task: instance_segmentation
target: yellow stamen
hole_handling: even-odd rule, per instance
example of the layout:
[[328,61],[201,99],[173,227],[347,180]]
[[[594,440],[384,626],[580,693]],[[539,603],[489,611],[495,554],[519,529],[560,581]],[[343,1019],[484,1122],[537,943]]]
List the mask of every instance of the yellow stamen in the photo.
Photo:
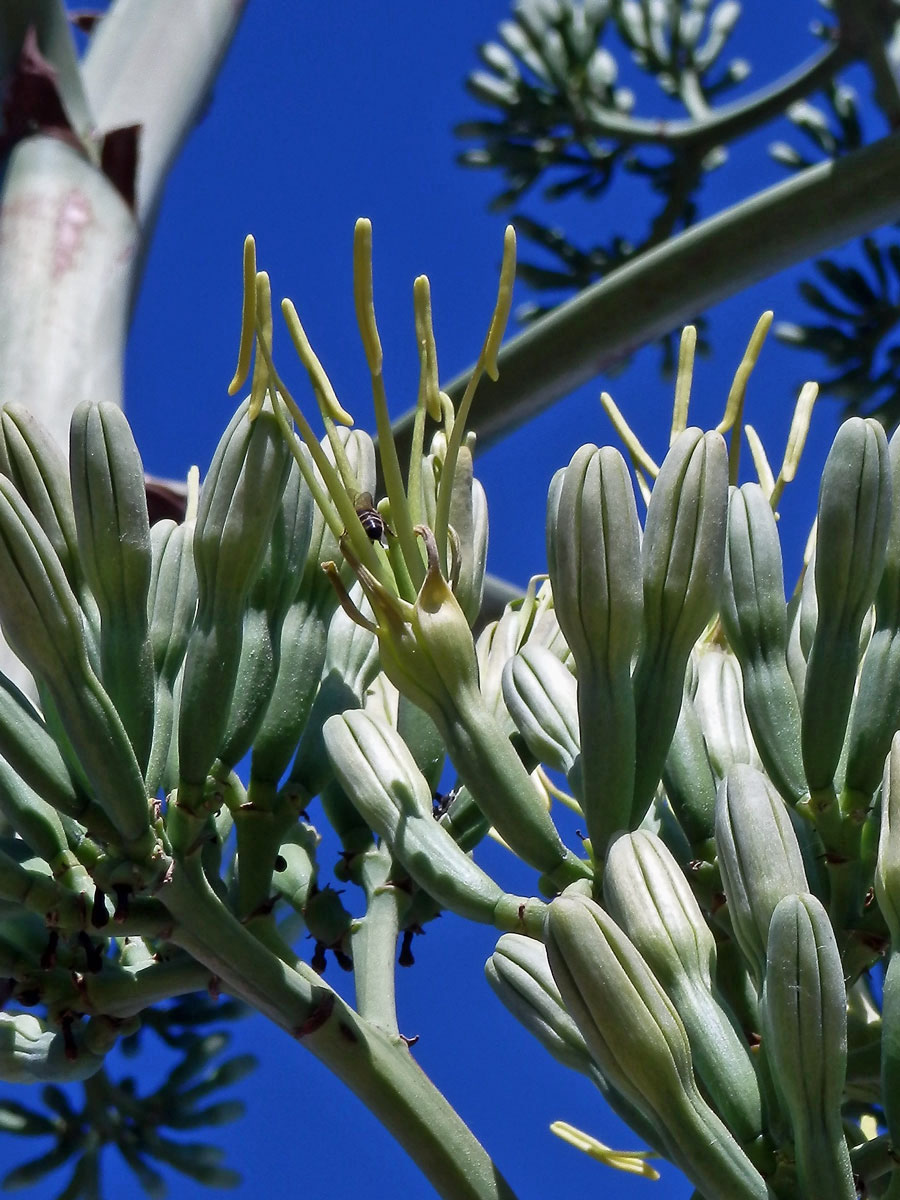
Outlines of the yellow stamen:
[[748,422],[744,428],[759,482],[764,494],[770,501],[775,487],[775,480],[762,442],[754,427]]
[[281,306],[282,314],[298,356],[307,372],[320,406],[335,423],[349,427],[354,424],[352,416],[341,405],[329,378],[312,348],[293,303],[288,299],[283,299]]
[[687,421],[697,337],[696,327],[688,325],[683,329],[680,342],[678,368],[675,386],[675,394],[672,423],[670,435],[670,445],[674,443],[679,434],[687,428]]
[[658,1156],[648,1151],[617,1151],[607,1146],[595,1138],[562,1121],[555,1121],[550,1125],[551,1132],[569,1144],[605,1165],[652,1180],[658,1180],[661,1176],[646,1160]]
[[256,255],[255,240],[251,234],[245,238],[243,249],[243,289],[241,329],[237,364],[234,375],[228,387],[228,395],[235,395],[245,383],[250,369],[256,322]]
[[372,270],[372,227],[369,218],[360,218],[355,225],[353,248],[353,278],[355,309],[360,333],[370,372],[375,376],[381,375],[383,356],[382,349],[375,319]]
[[812,411],[818,395],[819,385],[814,382],[807,382],[802,387],[795,407],[782,466],[774,486],[771,502],[774,509],[777,505],[785,486],[793,480],[804,448],[811,421]]
[[496,381],[499,376],[497,358],[505,331],[511,309],[516,267],[516,239],[513,225],[508,225],[505,230],[503,252],[497,300],[482,354],[485,371],[492,380]]
[[750,376],[755,366],[774,316],[773,311],[766,311],[760,317],[750,338],[742,360],[735,373],[726,404],[725,413],[722,420],[716,428],[717,433],[725,433],[733,428],[735,432],[729,444],[729,479],[732,484],[737,484],[740,452],[740,430],[747,385]]
[[608,393],[602,392],[600,401],[621,441],[625,447],[636,470],[641,470],[655,480],[659,473],[659,467],[642,445],[640,441],[611,397]]
[[273,325],[271,301],[271,285],[267,272],[258,272],[255,281],[256,300],[255,305],[257,343],[266,347],[267,355],[259,354],[256,358],[253,372],[248,417],[251,422],[255,420],[263,406],[270,383],[270,379],[267,364],[271,357],[273,341]]

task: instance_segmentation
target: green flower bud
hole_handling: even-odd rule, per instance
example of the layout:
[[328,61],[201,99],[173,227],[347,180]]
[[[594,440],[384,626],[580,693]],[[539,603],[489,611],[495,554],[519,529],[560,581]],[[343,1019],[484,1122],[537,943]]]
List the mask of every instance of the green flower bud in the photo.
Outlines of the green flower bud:
[[[449,523],[456,533],[459,543],[458,578],[453,590],[470,624],[474,624],[481,609],[488,537],[487,502],[483,487],[474,476],[472,449],[464,443],[459,449],[453,480],[450,501]],[[434,528],[437,504],[437,490],[443,465],[444,436],[440,432],[434,439],[432,453],[424,459],[423,472],[432,485],[425,488],[425,523]]]
[[485,974],[492,989],[505,1006],[551,1055],[564,1065],[585,1075],[594,1082],[613,1111],[650,1145],[657,1147],[656,1131],[639,1110],[630,1104],[610,1086],[592,1059],[587,1045],[576,1024],[566,1010],[550,969],[546,951],[540,942],[519,934],[503,934],[485,966]]
[[[314,796],[324,788],[332,775],[324,748],[323,727],[328,718],[352,708],[361,708],[366,690],[371,684],[379,669],[378,643],[374,634],[354,621],[343,609],[338,609],[331,618],[321,682],[307,720],[289,778],[289,786],[308,796]],[[357,585],[350,597],[356,601],[362,598],[361,588]]]
[[694,707],[703,730],[711,766],[719,778],[724,778],[730,768],[737,763],[761,767],[744,708],[741,669],[733,654],[713,644],[699,644],[690,661],[695,664],[692,694]]
[[77,787],[68,770],[64,758],[41,718],[27,697],[4,676],[0,675],[0,754],[13,772],[37,794],[59,811],[84,822],[85,814],[91,805],[87,796]]
[[829,794],[841,755],[856,680],[862,622],[874,599],[881,576],[891,517],[892,497],[891,472],[886,436],[880,423],[871,419],[852,418],[840,427],[825,464],[819,495],[817,542],[826,552],[815,555],[815,577],[818,617],[809,656],[802,710],[802,746],[804,767],[811,792]]
[[320,838],[312,826],[298,822],[279,849],[279,862],[272,877],[272,881],[277,892],[295,911],[302,913],[312,890],[316,884],[318,872],[315,854]]
[[763,1046],[776,1088],[793,1127],[794,1151],[802,1195],[854,1200],[857,1194],[842,1126],[842,1107],[847,1055],[846,996],[841,959],[828,915],[814,895],[786,895],[774,909],[769,929],[766,970],[761,1003]]
[[295,461],[291,461],[288,478],[259,573],[251,588],[244,617],[241,652],[228,726],[218,757],[226,768],[232,769],[249,750],[273,693],[279,667],[283,623],[297,592],[296,572],[308,549],[311,527],[311,507],[300,500],[308,492]]
[[685,673],[690,652],[717,607],[724,554],[728,478],[727,455],[721,435],[689,429],[680,434],[666,456],[651,494],[642,545],[643,583],[643,635],[633,678],[635,711],[641,751],[637,759],[631,826],[640,822],[658,785],[677,722],[683,694]]
[[551,972],[545,948],[534,939],[518,934],[508,933],[501,936],[493,953],[485,964],[485,974],[492,989],[505,1006],[544,1047],[559,1062],[590,1077],[598,1074],[586,1043],[577,1026],[566,1010]]
[[853,704],[845,787],[859,796],[859,807],[865,807],[878,786],[894,732],[900,725],[900,502],[900,437],[896,432],[889,442],[889,458],[894,500],[882,576],[878,586],[875,604],[875,630],[864,657],[856,696]]
[[734,766],[718,791],[715,821],[715,834],[720,872],[728,904],[728,912],[735,937],[758,982],[763,982],[769,926],[774,909],[786,894],[809,891],[799,844],[785,803],[765,776],[750,766]]
[[193,522],[178,525],[170,521],[160,521],[151,529],[152,569],[148,600],[150,619],[150,637],[156,677],[154,733],[146,779],[148,794],[155,795],[161,785],[167,792],[176,786],[176,780],[167,772],[175,713],[175,683],[185,655],[197,605],[197,581],[192,550]]
[[274,414],[264,409],[252,424],[243,405],[234,416],[216,450],[201,492],[193,542],[199,597],[197,615],[185,658],[178,727],[179,803],[194,808],[225,734],[240,659],[244,614],[250,589],[261,566],[288,473],[290,456]]
[[785,799],[795,803],[807,793],[800,743],[800,707],[787,664],[787,619],[780,543],[772,507],[758,484],[747,484],[739,489],[732,489],[729,503],[727,544],[721,616],[726,635],[741,664],[744,701],[751,730],[767,772]]
[[535,591],[536,579],[531,579],[524,596],[507,604],[499,620],[488,624],[477,639],[475,648],[479,671],[480,689],[484,702],[509,735],[515,732],[515,726],[508,713],[502,698],[502,677],[506,664],[526,642],[546,647],[561,661],[571,663],[571,657],[556,619],[550,585],[546,579]]
[[[320,564],[336,557],[339,551],[338,543],[313,500],[307,487],[302,487],[298,506],[311,512],[310,537],[294,597],[282,623],[277,676],[261,725],[254,739],[250,778],[274,786],[284,774],[306,725],[323,670],[329,626],[338,604],[338,598]],[[374,448],[371,437],[362,431],[339,428],[338,433],[351,468],[365,491],[375,488]],[[326,438],[322,447],[328,459],[333,462],[334,451]],[[298,450],[308,461],[311,455],[304,444]]]
[[578,686],[573,676],[552,652],[541,646],[529,642],[506,665],[503,675],[503,689],[505,704],[528,748],[538,761],[568,777],[580,755],[577,692]]
[[153,733],[155,681],[148,623],[148,594],[151,572],[151,550],[143,466],[127,421],[119,406],[106,402],[99,404],[84,402],[75,409],[70,427],[70,471],[74,512],[82,567],[100,613],[100,676],[128,734],[142,770],[147,768]]
[[547,885],[551,890],[586,875],[590,869],[564,846],[550,816],[517,753],[482,700],[478,685],[478,671],[471,631],[447,581],[441,575],[436,544],[430,530],[420,525],[416,530],[425,540],[428,563],[426,578],[413,605],[386,589],[355,557],[347,543],[344,548],[372,607],[375,623],[360,620],[377,633],[383,671],[402,694],[425,710],[438,728],[451,760],[482,810],[514,852],[548,876]]
[[682,707],[666,760],[663,775],[664,787],[674,814],[692,846],[699,846],[713,836],[716,781],[710,763],[703,729],[690,692],[686,690],[682,703]]
[[105,1055],[116,1043],[121,1032],[114,1023],[103,1018],[94,1018],[83,1027],[73,1026],[71,1035],[75,1050],[74,1057],[63,1033],[47,1022],[25,1013],[0,1013],[0,1079],[8,1083],[75,1082],[89,1078],[102,1067]]
[[628,828],[634,797],[636,726],[630,669],[641,629],[640,530],[630,476],[622,456],[613,448],[580,447],[564,472],[555,477],[548,502],[547,533],[549,570],[558,619],[577,664],[581,754],[581,798],[593,851],[599,858],[615,831]]
[[713,982],[716,959],[715,940],[679,866],[660,839],[642,829],[615,839],[608,852],[602,886],[608,911],[632,941],[675,1006],[688,1035],[696,1073],[714,1105],[740,1143],[746,1145],[757,1138],[762,1128],[760,1093],[748,1048],[733,1016],[719,995]]
[[766,1184],[720,1120],[704,1101],[695,1082],[688,1038],[678,1014],[640,953],[605,911],[586,897],[567,894],[552,901],[547,912],[546,941],[550,966],[564,1002],[606,1079],[653,1124],[661,1147],[703,1194],[762,1200],[768,1196]]
[[894,735],[890,748],[890,752],[884,764],[881,804],[881,829],[874,878],[875,892],[879,907],[888,927],[894,949],[900,949],[900,731]]
[[471,860],[432,815],[431,791],[402,739],[389,725],[360,709],[329,718],[324,727],[325,744],[339,783],[371,828],[389,844],[392,853],[418,885],[441,905],[468,919],[513,929],[521,926],[527,916],[542,911],[540,903],[505,896],[501,888]]
[[114,706],[89,664],[80,610],[53,547],[11,483],[0,476],[0,618],[7,641],[35,677],[56,714],[99,803],[124,838],[132,842],[149,833],[149,816],[144,782],[130,742]]
[[22,404],[6,404],[0,411],[0,471],[13,482],[55,550],[72,589],[80,599],[84,598],[84,578],[80,560],[68,468],[60,448],[47,430]]

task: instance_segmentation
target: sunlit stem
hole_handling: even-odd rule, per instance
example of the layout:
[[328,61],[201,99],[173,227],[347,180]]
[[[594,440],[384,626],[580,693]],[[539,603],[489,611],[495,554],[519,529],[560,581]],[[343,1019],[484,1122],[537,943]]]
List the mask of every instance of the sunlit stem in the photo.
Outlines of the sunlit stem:
[[[255,305],[257,342],[269,348],[270,354],[273,343],[273,323],[271,301],[271,285],[267,272],[258,272],[255,281],[256,300]],[[248,411],[248,417],[251,422],[257,418],[263,406],[268,389],[269,373],[265,359],[257,355],[254,365]]]
[[355,225],[353,259],[355,308],[361,337],[371,377],[379,455],[394,527],[409,574],[414,579],[424,579],[421,557],[415,536],[393,435],[382,371],[383,354],[375,320],[372,274],[372,226],[368,219],[359,219]]
[[245,238],[243,249],[243,288],[241,329],[237,365],[232,379],[228,387],[228,395],[235,395],[243,386],[249,373],[256,327],[256,255],[255,240],[251,234]]
[[642,471],[654,481],[659,473],[659,467],[653,459],[647,452],[619,409],[609,394],[603,391],[600,398],[601,404],[608,416],[615,430],[626,449],[636,471]]
[[657,1156],[647,1151],[616,1151],[591,1136],[563,1121],[555,1121],[550,1126],[551,1132],[574,1147],[607,1166],[644,1177],[654,1181],[660,1178],[659,1173],[649,1164],[648,1159]]
[[811,421],[812,411],[819,392],[819,385],[814,382],[807,382],[802,386],[795,408],[783,461],[770,498],[773,509],[777,507],[786,484],[793,480],[804,448]]
[[675,441],[679,434],[686,429],[691,390],[697,335],[695,326],[688,325],[683,329],[680,341],[678,367],[675,388],[672,425],[670,435],[670,445]]
[[755,366],[774,316],[773,311],[766,311],[760,317],[750,338],[742,360],[737,369],[730,389],[723,418],[715,430],[723,434],[730,430],[734,430],[729,443],[729,480],[732,485],[737,485],[740,454],[740,436],[744,404],[748,380]]
[[447,532],[454,479],[459,452],[463,439],[467,417],[481,376],[485,372],[493,379],[498,379],[497,358],[511,307],[516,261],[516,242],[513,226],[506,226],[498,294],[487,335],[456,413],[452,429],[448,435],[446,451],[437,498],[435,525],[436,540],[446,567]]

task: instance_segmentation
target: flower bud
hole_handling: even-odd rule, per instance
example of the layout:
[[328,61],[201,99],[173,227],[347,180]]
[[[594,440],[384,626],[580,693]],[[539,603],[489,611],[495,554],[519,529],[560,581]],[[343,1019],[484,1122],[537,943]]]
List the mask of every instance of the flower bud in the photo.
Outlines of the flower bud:
[[193,539],[199,598],[197,614],[185,660],[179,713],[178,746],[180,779],[179,802],[192,808],[219,750],[225,732],[241,655],[243,617],[249,592],[261,564],[286,483],[290,457],[275,416],[265,409],[252,423],[246,417],[246,405],[239,409],[219,443],[202,489]]
[[[498,906],[505,898],[502,889],[463,852],[444,828],[432,816],[431,790],[399,734],[384,722],[359,709],[329,718],[324,727],[325,744],[339,783],[371,828],[389,844],[392,853],[419,886],[443,906],[464,917],[484,923],[495,923]],[[505,903],[503,908],[513,914],[521,902]]]
[[780,543],[772,507],[758,484],[747,484],[739,489],[732,489],[729,504],[722,610],[722,620],[729,642],[741,663],[745,708],[760,757],[777,788],[788,801],[798,802],[807,792],[800,745],[800,707],[787,665],[787,619]]
[[844,1200],[855,1200],[856,1192],[842,1121],[847,1049],[846,996],[841,959],[829,918],[820,902],[810,894],[789,894],[780,901],[773,912],[769,928],[766,969],[761,1004],[763,1047],[777,1091],[791,1122],[800,1189],[803,1195],[840,1197]]
[[861,624],[875,597],[882,571],[891,517],[892,493],[890,462],[885,432],[877,420],[854,417],[840,427],[828,456],[821,481],[816,538],[821,551],[815,558],[815,582],[818,616],[808,661],[802,712],[802,748],[804,768],[811,792],[829,794],[840,759],[857,675]]
[[547,913],[546,942],[550,967],[566,1006],[578,1026],[596,1062],[611,1085],[644,1114],[656,1130],[661,1147],[703,1194],[764,1200],[768,1193],[763,1179],[700,1094],[695,1081],[688,1038],[677,1012],[637,949],[604,910],[585,897],[567,894],[551,902]]
[[774,909],[786,894],[809,891],[799,844],[786,805],[765,776],[750,766],[735,766],[720,786],[716,804],[715,833],[719,865],[733,932],[759,984],[764,975],[769,923]]
[[604,897],[609,911],[645,959],[680,1015],[689,1039],[696,1071],[717,1109],[741,1144],[753,1143],[762,1130],[760,1093],[749,1052],[735,1021],[713,984],[716,958],[715,941],[683,873],[662,841],[649,832],[638,830],[615,839],[608,852],[604,874]]
[[634,795],[636,729],[631,666],[639,636],[641,619],[640,532],[631,480],[623,458],[615,449],[585,445],[576,452],[567,468],[555,477],[548,501],[547,534],[549,571],[558,618],[578,668],[578,706],[581,731],[581,798],[594,855],[600,857],[614,832],[629,827]]
[[129,736],[141,769],[146,771],[153,734],[155,682],[148,619],[148,594],[151,572],[151,548],[143,466],[128,423],[119,406],[108,402],[97,404],[84,402],[75,409],[70,428],[70,469],[73,503],[81,565],[100,612],[100,676]]
[[658,785],[678,719],[689,653],[717,608],[724,552],[728,478],[727,455],[721,435],[688,428],[678,436],[665,458],[651,493],[642,545],[643,587],[643,635],[633,678],[636,724],[641,733],[641,752],[637,759],[631,827],[640,822]]
[[568,776],[580,755],[577,697],[577,684],[573,676],[552,652],[541,646],[528,642],[520,652],[508,661],[503,674],[503,693],[507,708],[530,751],[538,761]]

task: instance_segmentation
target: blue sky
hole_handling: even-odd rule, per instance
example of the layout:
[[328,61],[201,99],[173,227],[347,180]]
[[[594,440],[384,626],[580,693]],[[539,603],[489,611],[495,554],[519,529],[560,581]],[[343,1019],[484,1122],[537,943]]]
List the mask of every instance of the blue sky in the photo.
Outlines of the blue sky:
[[[127,365],[127,408],[149,472],[181,477],[193,462],[204,468],[231,410],[225,389],[234,366],[240,311],[240,252],[245,233],[256,234],[260,266],[270,271],[275,298],[290,295],[342,401],[364,426],[371,426],[368,381],[353,318],[350,251],[354,220],[368,215],[374,224],[375,290],[389,398],[399,415],[414,401],[418,372],[412,321],[412,280],[424,271],[431,279],[441,377],[448,381],[472,361],[481,343],[495,293],[504,217],[486,212],[500,179],[456,167],[452,125],[481,111],[463,91],[463,77],[475,64],[475,49],[508,13],[506,0],[457,0],[451,4],[416,3],[319,5],[251,0],[208,109],[171,176],[137,306]],[[415,943],[417,963],[399,979],[401,1029],[420,1038],[414,1055],[483,1141],[522,1200],[591,1187],[622,1197],[654,1196],[685,1200],[693,1189],[670,1167],[656,1185],[607,1171],[551,1137],[548,1124],[562,1118],[618,1146],[635,1146],[636,1139],[610,1116],[592,1086],[553,1063],[503,1011],[483,980],[482,967],[495,938],[446,916]],[[245,1172],[237,1197],[257,1197],[275,1188],[305,1195],[385,1200],[430,1195],[427,1184],[376,1122],[300,1047],[257,1018],[235,1029],[235,1046],[259,1054],[261,1067],[243,1088],[248,1116],[222,1133],[230,1164]],[[597,398],[607,387],[658,456],[663,452],[671,396],[650,349],[623,375],[589,384],[478,461],[492,516],[489,569],[520,583],[544,568],[544,506],[548,479],[581,443],[613,437]],[[765,282],[712,313],[713,360],[699,363],[695,385],[695,422],[716,422],[735,366],[760,311],[771,306],[784,320],[801,315],[793,274]],[[734,43],[755,65],[748,85],[760,85],[817,48],[805,29],[815,6],[760,3],[743,20]],[[815,369],[812,361],[770,342],[751,387],[747,415],[770,438],[779,459],[798,386]],[[785,507],[784,531],[794,568],[815,504],[818,470],[836,423],[836,410],[823,403],[807,459]],[[628,223],[643,202],[636,188],[586,208],[577,202],[542,210],[588,241],[640,228]],[[731,164],[709,181],[705,212],[784,175],[764,157],[769,133],[740,145]],[[510,888],[534,890],[535,881],[496,852],[481,858]],[[307,396],[283,334],[275,354],[301,399]],[[108,1194],[137,1195],[136,1183],[110,1160]],[[185,1200],[211,1193],[172,1175],[170,1195]],[[0,1145],[0,1168],[19,1160],[28,1148],[6,1139]]]

